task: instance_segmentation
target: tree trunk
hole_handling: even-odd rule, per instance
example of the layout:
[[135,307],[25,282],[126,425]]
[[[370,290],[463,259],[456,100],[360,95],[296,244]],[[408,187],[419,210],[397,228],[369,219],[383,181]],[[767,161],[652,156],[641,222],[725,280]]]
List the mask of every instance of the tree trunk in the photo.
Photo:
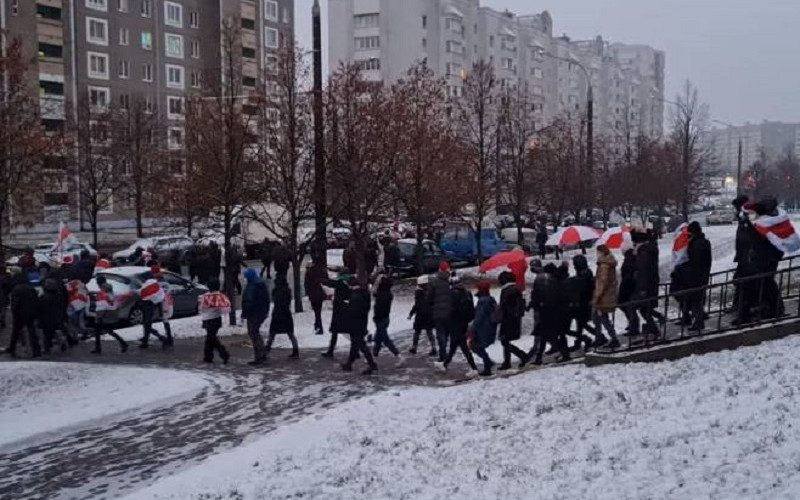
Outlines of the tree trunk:
[[224,267],[225,271],[223,277],[225,285],[225,294],[229,297],[231,305],[229,316],[229,324],[236,327],[236,302],[234,296],[235,288],[231,278],[232,274],[228,266],[231,258],[231,217],[229,207],[225,207],[224,222],[224,243],[223,245],[225,256],[221,263]]
[[135,214],[136,230],[137,238],[144,238],[142,223],[142,205],[141,194],[137,192],[135,203]]
[[297,255],[296,249],[292,251],[292,269],[295,306],[295,313],[301,313],[304,311],[303,300],[303,293],[301,281],[301,260]]
[[415,221],[415,231],[417,244],[415,250],[417,258],[417,271],[419,275],[424,274],[424,253],[423,242],[422,225],[419,221]]
[[93,245],[96,249],[98,246],[98,215],[97,210],[93,210],[92,213],[91,227],[93,239]]
[[476,252],[477,264],[480,265],[483,261],[482,235],[483,225],[483,216],[479,216],[476,225],[476,232],[475,236],[476,242]]

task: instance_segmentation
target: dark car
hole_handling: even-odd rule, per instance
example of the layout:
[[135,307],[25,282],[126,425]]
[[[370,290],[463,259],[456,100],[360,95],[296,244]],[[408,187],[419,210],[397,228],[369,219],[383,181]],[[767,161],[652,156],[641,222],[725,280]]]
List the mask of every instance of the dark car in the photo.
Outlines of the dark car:
[[[418,274],[417,242],[415,239],[400,239],[397,243],[400,254],[400,264],[398,272],[404,275],[414,275]],[[448,260],[447,256],[435,242],[431,240],[423,240],[423,257],[422,265],[424,273],[432,273],[438,271],[441,262]]]
[[[112,287],[115,297],[119,304],[118,314],[120,322],[132,325],[141,324],[143,317],[141,300],[139,296],[139,291],[143,283],[153,277],[148,267],[119,267],[105,270],[94,275],[103,275]],[[198,297],[209,291],[205,286],[196,284],[174,273],[164,271],[164,279],[169,285],[169,292],[174,301],[173,317],[189,316],[198,314]],[[90,298],[90,306],[87,316],[94,317],[95,312],[96,295],[99,289],[94,278],[87,285]]]

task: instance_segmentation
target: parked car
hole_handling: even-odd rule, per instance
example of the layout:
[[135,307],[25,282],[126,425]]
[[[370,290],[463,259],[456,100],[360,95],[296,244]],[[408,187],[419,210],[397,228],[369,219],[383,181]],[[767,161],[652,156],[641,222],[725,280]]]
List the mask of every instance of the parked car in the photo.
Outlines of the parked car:
[[[83,250],[88,251],[91,256],[97,257],[98,253],[91,244],[76,242],[66,246],[61,252],[55,252],[56,243],[37,244],[33,248],[33,255],[37,264],[42,263],[46,263],[54,267],[58,267],[65,256],[71,256],[74,260],[78,260]],[[18,264],[20,255],[9,258],[6,262],[7,265],[14,266]]]
[[737,221],[737,215],[734,210],[724,209],[719,209],[711,212],[706,218],[706,225],[710,226],[715,225],[721,225],[732,224]]
[[519,246],[529,255],[538,249],[538,245],[536,243],[536,237],[537,233],[536,230],[529,228],[522,228],[522,242],[518,241],[518,232],[516,227],[508,227],[500,231],[500,236],[506,243]]
[[[445,252],[450,259],[474,264],[478,260],[477,249],[477,239],[475,231],[466,223],[456,222],[447,224],[439,244],[441,249]],[[481,246],[483,257],[488,258],[502,251],[508,250],[511,246],[500,238],[495,228],[483,228],[480,234]]]
[[[398,272],[403,275],[416,275],[418,272],[417,239],[399,239],[397,243],[400,254],[401,265],[399,267]],[[422,267],[424,273],[432,273],[437,271],[441,262],[448,260],[444,251],[432,240],[423,240],[423,256]]]
[[[131,325],[141,324],[143,319],[142,305],[139,292],[143,283],[152,277],[149,267],[130,266],[113,268],[96,273],[95,277],[87,284],[90,300],[89,310],[87,316],[91,318],[95,317],[96,300],[99,289],[96,282],[96,276],[102,275],[112,287],[116,300],[119,304],[118,314],[120,323]],[[207,287],[193,283],[177,274],[165,271],[164,278],[169,285],[169,292],[174,301],[174,309],[173,316],[189,316],[198,314],[198,297],[208,291]]]
[[158,255],[175,252],[178,258],[182,261],[187,251],[194,246],[194,242],[189,236],[183,236],[162,236],[140,239],[136,241],[127,248],[123,250],[116,252],[112,255],[113,261],[119,265],[129,263],[130,256],[134,253],[137,248],[141,248],[145,250],[152,247]]

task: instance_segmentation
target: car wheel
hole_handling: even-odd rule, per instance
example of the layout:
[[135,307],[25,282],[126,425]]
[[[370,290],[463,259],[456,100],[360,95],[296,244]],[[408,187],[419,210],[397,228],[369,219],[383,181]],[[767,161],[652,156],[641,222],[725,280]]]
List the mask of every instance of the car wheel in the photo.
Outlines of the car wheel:
[[143,309],[139,306],[134,306],[131,310],[128,316],[128,321],[131,326],[140,325],[143,323]]

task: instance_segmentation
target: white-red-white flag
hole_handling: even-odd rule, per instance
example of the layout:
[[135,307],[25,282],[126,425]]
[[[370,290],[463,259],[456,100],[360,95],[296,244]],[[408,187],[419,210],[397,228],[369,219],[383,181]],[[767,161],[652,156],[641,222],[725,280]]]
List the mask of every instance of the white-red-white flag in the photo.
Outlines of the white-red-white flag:
[[800,250],[800,235],[797,234],[794,227],[787,214],[783,211],[779,211],[778,215],[762,217],[754,221],[753,225],[760,234],[768,239],[773,246],[785,253],[793,253]]
[[673,255],[674,267],[680,265],[688,261],[688,247],[689,243],[688,224],[684,223],[677,228],[674,234],[673,245],[672,251]]
[[72,244],[76,243],[77,239],[66,225],[62,222],[60,222],[59,227],[59,232],[56,246],[54,247],[53,252],[59,254],[63,252]]

